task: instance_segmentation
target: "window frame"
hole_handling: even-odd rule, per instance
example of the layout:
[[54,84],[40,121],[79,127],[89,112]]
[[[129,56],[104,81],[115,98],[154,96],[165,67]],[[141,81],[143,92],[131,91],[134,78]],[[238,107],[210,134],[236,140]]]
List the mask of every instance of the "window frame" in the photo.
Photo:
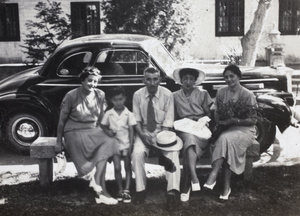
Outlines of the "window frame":
[[[88,35],[96,34],[100,34],[100,2],[98,1],[90,1],[86,2],[70,2],[71,14],[71,24],[72,34],[72,38],[75,38]],[[95,32],[88,32],[87,15],[88,15],[87,10],[87,6],[90,5],[95,5],[96,7],[97,18],[95,20],[96,24],[92,26],[96,27],[95,28]],[[80,8],[85,8],[85,19],[79,21],[84,21],[82,28],[83,28],[83,32],[75,31],[75,30],[79,24],[76,21],[80,19],[76,19],[77,17],[74,13],[75,7]]]
[[[297,20],[297,10],[300,11],[300,1],[298,0],[279,0],[279,31],[280,31],[282,35],[299,35],[300,31],[300,13],[299,16],[299,20]],[[290,30],[285,30],[285,27],[283,26],[284,18],[284,13],[286,10],[288,3],[292,2],[291,9],[292,10],[291,13],[292,13],[289,18],[291,19],[290,24]],[[297,28],[297,22],[299,23]],[[298,28],[298,32],[297,30]]]
[[[63,78],[70,77],[78,77],[79,74],[61,74],[60,72],[62,68],[61,68],[64,63],[70,59],[77,56],[82,55],[82,54],[89,55],[89,59],[87,63],[84,63],[87,65],[81,69],[83,69],[88,66],[91,62],[92,58],[93,55],[91,51],[79,51],[81,52],[77,52],[70,55],[66,57],[61,61],[56,69],[56,75],[59,77],[65,77]],[[68,67],[67,69],[69,69]]]
[[[245,13],[245,1],[243,0],[216,0],[215,3],[215,34],[217,37],[226,36],[242,36],[244,35],[244,31]],[[233,8],[232,4],[237,2],[241,2],[242,4],[242,15],[237,18],[242,19],[241,23],[241,30],[240,32],[234,31],[232,31],[232,26],[234,22],[232,12]],[[219,30],[220,24],[219,17],[220,19],[220,11],[219,4],[223,2],[223,3],[226,2],[230,5],[228,9],[229,11],[227,12],[228,16],[228,31],[224,32],[220,32]]]
[[[4,26],[3,27],[3,36],[0,35],[0,42],[3,41],[20,41],[20,27],[19,12],[19,8],[18,3],[7,3],[0,5],[0,25]],[[12,16],[10,17],[14,25],[13,29],[11,26],[10,28],[10,23],[8,23],[8,19],[7,14],[8,12],[6,8],[11,9],[13,12]],[[9,36],[9,33],[12,33],[12,30],[14,30],[14,36]]]
[[[118,49],[114,49],[104,50],[100,51],[95,59],[95,61],[93,65],[94,66],[96,67],[96,64],[99,63],[104,63],[102,62],[98,62],[99,57],[105,52],[110,52],[112,55],[109,60],[111,60],[117,51],[118,52],[134,52],[138,57],[138,53],[140,53],[140,54],[148,59],[148,57],[146,53],[140,50],[136,49],[120,49],[116,48]],[[133,74],[116,75],[112,75],[104,74],[101,76],[106,77],[117,77],[115,76],[122,77],[143,77],[143,74],[139,74],[138,71],[138,64],[144,62],[140,62],[139,63],[138,58],[133,62],[123,61],[111,61],[107,63],[127,64],[134,64],[135,68],[135,73]],[[148,61],[147,63],[152,65],[153,66],[154,66],[153,63]]]

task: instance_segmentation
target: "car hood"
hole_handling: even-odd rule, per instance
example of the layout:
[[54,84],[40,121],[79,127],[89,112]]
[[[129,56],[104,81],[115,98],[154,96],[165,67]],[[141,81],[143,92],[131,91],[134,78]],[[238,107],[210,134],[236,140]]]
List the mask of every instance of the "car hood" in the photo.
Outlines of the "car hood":
[[38,71],[40,70],[41,66],[37,66],[39,67],[36,67],[19,72],[4,79],[0,81],[0,89],[1,95],[6,94],[12,92],[21,91],[25,90],[28,86],[34,83],[36,83],[43,79],[39,74]]

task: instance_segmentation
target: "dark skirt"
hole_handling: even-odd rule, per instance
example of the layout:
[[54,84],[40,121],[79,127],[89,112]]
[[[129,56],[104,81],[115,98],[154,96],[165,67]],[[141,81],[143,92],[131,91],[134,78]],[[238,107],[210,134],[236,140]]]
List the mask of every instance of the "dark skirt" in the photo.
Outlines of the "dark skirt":
[[99,161],[106,160],[116,154],[119,154],[118,146],[116,141],[117,140],[108,136],[103,132],[101,128],[92,128],[90,129],[80,129],[69,131],[64,133],[65,143],[65,147],[73,162],[78,172],[79,176],[85,175],[92,171],[92,169],[96,166]]

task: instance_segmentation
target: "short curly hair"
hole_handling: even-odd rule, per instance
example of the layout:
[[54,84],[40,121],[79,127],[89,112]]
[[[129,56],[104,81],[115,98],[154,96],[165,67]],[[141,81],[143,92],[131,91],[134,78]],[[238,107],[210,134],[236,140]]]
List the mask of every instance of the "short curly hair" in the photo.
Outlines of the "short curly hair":
[[100,70],[98,68],[94,67],[86,67],[86,69],[85,67],[79,75],[80,80],[83,81],[90,75],[94,75],[99,77],[100,78],[102,77],[101,74]]
[[230,71],[229,70],[235,74],[240,78],[242,77],[242,73],[238,66],[236,65],[229,65],[226,67],[225,68],[223,72],[223,76],[224,76],[226,71]]

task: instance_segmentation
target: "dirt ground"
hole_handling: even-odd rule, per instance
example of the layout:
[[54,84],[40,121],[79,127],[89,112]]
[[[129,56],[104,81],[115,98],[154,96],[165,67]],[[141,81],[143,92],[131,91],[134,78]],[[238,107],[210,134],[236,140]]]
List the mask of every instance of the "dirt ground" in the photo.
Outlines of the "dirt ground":
[[[143,215],[215,215],[241,215],[245,216],[252,215],[276,216],[287,215],[300,215],[300,165],[295,165],[291,166],[267,167],[259,167],[254,169],[253,175],[254,179],[251,183],[245,183],[242,176],[234,176],[232,180],[232,194],[228,202],[222,203],[218,202],[218,197],[221,190],[221,173],[214,191],[210,192],[201,191],[196,193],[192,193],[191,200],[186,203],[177,203],[173,211],[166,210],[166,182],[164,178],[148,178],[147,195],[146,201],[143,205],[127,204],[121,203],[115,206],[108,206],[95,203],[92,190],[88,186],[88,182],[79,178],[73,178],[56,181],[48,188],[42,188],[37,181],[15,185],[5,185],[0,187],[0,199],[6,200],[6,204],[0,205],[0,216],[28,215],[32,216],[49,215],[70,215],[74,216],[79,215]],[[208,176],[210,169],[197,169],[200,182],[204,183]],[[116,181],[107,181],[109,191],[114,195],[116,192]],[[134,191],[134,180],[132,186],[132,191]]]

